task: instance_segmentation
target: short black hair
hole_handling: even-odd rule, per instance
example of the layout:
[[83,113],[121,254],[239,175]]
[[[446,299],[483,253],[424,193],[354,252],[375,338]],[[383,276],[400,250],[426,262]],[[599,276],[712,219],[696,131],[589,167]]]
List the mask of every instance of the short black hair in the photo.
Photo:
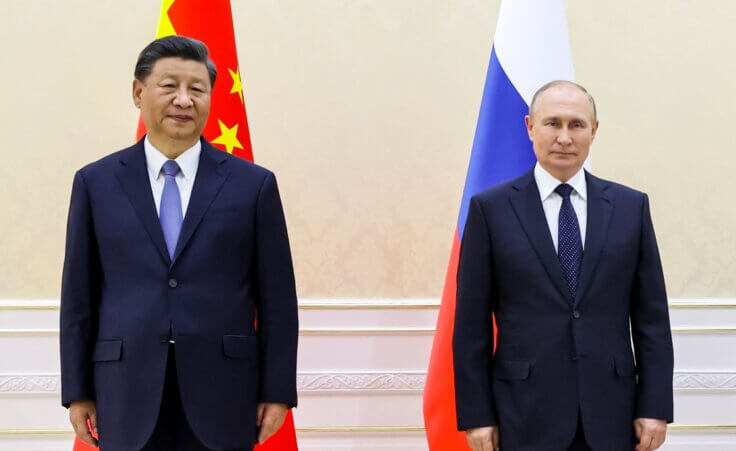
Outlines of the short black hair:
[[209,57],[209,51],[207,47],[203,42],[189,37],[173,35],[157,39],[148,44],[139,54],[135,67],[134,76],[137,80],[144,82],[153,69],[154,64],[160,59],[170,57],[176,57],[188,60],[193,60],[205,64],[207,69],[212,87],[214,87],[217,74],[217,70],[215,64]]

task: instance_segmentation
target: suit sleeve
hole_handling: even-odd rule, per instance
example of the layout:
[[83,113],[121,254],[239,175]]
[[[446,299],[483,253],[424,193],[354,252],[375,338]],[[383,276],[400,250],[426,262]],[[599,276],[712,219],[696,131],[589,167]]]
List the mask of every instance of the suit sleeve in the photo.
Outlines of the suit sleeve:
[[75,174],[68,217],[65,254],[62,278],[60,320],[61,392],[62,404],[67,408],[72,401],[85,400],[94,400],[93,368],[91,358],[91,352],[97,332],[97,305],[99,301],[101,266],[94,230],[88,193],[81,170]]
[[296,368],[298,329],[297,301],[293,268],[286,225],[275,176],[268,172],[260,191],[257,205],[256,220],[256,265],[258,292],[257,317],[257,331],[260,355],[260,373],[259,402],[283,403],[295,408],[297,403],[296,382]]
[[664,419],[669,422],[673,422],[673,349],[664,279],[662,268],[649,208],[648,196],[644,195],[642,206],[642,224],[638,262],[633,290],[631,313],[631,326],[638,373],[637,394],[635,417]]
[[494,278],[492,262],[490,233],[480,203],[474,197],[471,202],[462,241],[458,267],[456,308],[453,338],[453,353],[458,430],[497,425],[494,404],[491,373],[493,358],[494,341],[492,317],[494,289]]

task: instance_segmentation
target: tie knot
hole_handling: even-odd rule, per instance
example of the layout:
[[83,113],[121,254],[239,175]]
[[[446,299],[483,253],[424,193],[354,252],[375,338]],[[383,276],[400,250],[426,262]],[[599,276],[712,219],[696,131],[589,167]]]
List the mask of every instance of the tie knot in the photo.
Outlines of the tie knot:
[[555,188],[555,192],[556,192],[565,199],[569,197],[573,191],[573,187],[568,184],[564,183],[559,185]]
[[180,170],[180,169],[176,161],[172,160],[167,160],[164,164],[162,168],[162,170],[166,176],[176,176]]

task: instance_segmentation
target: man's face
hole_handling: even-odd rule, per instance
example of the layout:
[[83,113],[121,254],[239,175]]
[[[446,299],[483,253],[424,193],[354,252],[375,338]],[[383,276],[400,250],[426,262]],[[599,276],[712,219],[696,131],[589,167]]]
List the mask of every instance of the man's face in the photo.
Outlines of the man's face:
[[133,83],[133,101],[140,110],[149,135],[153,142],[172,141],[184,141],[194,143],[199,137],[206,123],[210,108],[211,94],[211,85],[206,66],[201,62],[174,57],[166,57],[156,61],[151,72],[143,82],[136,79]]
[[564,182],[573,176],[582,166],[587,157],[599,123],[593,118],[593,108],[586,94],[571,85],[557,85],[539,94],[533,111],[525,119],[529,137],[533,144],[534,152],[540,165],[555,177]]

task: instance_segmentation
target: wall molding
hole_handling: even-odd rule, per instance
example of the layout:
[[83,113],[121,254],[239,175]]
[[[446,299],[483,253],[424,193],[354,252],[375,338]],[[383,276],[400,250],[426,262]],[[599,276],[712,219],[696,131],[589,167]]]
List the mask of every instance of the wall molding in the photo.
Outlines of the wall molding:
[[[399,432],[408,433],[422,433],[426,430],[424,426],[329,426],[325,427],[296,427],[296,433],[395,433]],[[46,435],[73,435],[73,430],[69,429],[0,429],[0,436],[23,436]],[[736,425],[704,424],[671,424],[667,426],[669,431],[736,431]]]
[[426,373],[422,371],[410,372],[374,372],[347,372],[343,373],[329,372],[313,372],[297,373],[297,387],[300,392],[339,392],[372,391],[390,392],[401,391],[423,391],[426,379]]
[[[378,309],[437,309],[440,305],[440,298],[304,298],[299,300],[298,306],[300,310],[342,310],[365,309],[369,310]],[[57,299],[0,299],[0,310],[58,310],[61,302]]]
[[673,380],[673,387],[678,390],[696,389],[697,390],[705,389],[712,390],[732,390],[736,389],[736,372],[681,372],[677,371],[674,375]]
[[[440,307],[440,298],[305,298],[299,300],[299,309],[304,310],[340,310],[363,309],[436,309]],[[736,298],[673,298],[669,300],[669,309],[736,309]],[[0,299],[0,310],[59,310],[59,299]]]
[[[299,328],[299,335],[303,336],[324,335],[433,335],[435,331],[434,327],[323,327],[319,328]],[[725,335],[736,334],[736,327],[674,327],[670,330],[673,334],[688,335]],[[0,336],[55,336],[59,334],[59,330],[50,328],[0,328]]]
[[[385,371],[365,371],[363,372],[298,372],[297,377],[297,390],[303,394],[333,392],[422,392],[426,379],[426,371],[416,371],[389,372]],[[58,373],[32,373],[28,374],[14,373],[0,374],[0,395],[55,394],[60,391],[60,377]],[[675,371],[673,381],[674,390],[736,390],[736,372],[693,372]]]
[[[297,377],[297,388],[301,393],[320,392],[364,392],[369,391],[392,392],[403,392],[410,391],[419,392],[423,390],[426,378],[426,373],[422,371],[392,372],[367,371],[365,372],[298,372]],[[60,389],[60,377],[58,373],[41,373],[31,374],[7,373],[0,375],[0,395],[37,394],[57,394]]]
[[11,394],[23,394],[56,393],[60,391],[60,374],[47,374],[0,374],[0,395]]
[[[330,335],[433,335],[436,329],[432,327],[364,327],[360,328],[348,327],[324,327],[320,328],[299,328],[299,336]],[[0,328],[0,337],[5,336],[58,336],[60,329],[44,328]],[[736,334],[736,327],[734,331]]]
[[403,310],[426,309],[438,309],[440,305],[440,299],[436,298],[341,298],[326,299],[306,298],[299,301],[299,310],[386,310],[399,309]]

